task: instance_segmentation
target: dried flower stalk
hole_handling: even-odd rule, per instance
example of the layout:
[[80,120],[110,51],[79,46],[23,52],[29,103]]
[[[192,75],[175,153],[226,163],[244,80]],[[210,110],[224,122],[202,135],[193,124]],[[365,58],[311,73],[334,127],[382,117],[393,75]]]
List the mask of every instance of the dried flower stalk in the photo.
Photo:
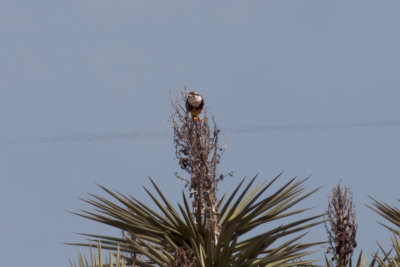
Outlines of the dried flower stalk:
[[[219,145],[219,135],[220,131],[217,126],[214,118],[212,116],[212,127],[210,127],[210,122],[207,113],[207,108],[203,107],[202,119],[193,120],[190,114],[177,96],[172,103],[175,112],[172,117],[174,133],[174,140],[177,158],[182,169],[188,173],[189,179],[176,173],[177,178],[185,181],[190,191],[190,197],[195,199],[192,201],[193,213],[197,224],[203,225],[212,233],[214,244],[216,244],[218,239],[219,233],[217,199],[216,194],[219,182],[223,180],[225,175],[217,175],[217,167],[224,150]],[[185,104],[188,93],[186,87],[180,95]]]
[[349,265],[353,252],[357,245],[356,238],[357,226],[356,221],[355,208],[353,203],[351,190],[346,186],[343,190],[340,183],[332,189],[332,194],[329,200],[327,215],[327,221],[325,225],[329,238],[330,247],[328,248],[327,253],[332,254],[332,261],[336,261],[336,265],[342,267]]

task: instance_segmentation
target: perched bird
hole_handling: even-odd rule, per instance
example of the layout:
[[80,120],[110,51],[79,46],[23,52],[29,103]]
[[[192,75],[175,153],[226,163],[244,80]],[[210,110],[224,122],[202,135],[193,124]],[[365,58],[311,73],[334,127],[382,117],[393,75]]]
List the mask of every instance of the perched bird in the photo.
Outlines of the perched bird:
[[201,118],[199,116],[199,115],[201,112],[204,105],[204,100],[202,96],[198,93],[195,91],[193,91],[189,93],[189,94],[186,101],[186,105],[187,111],[189,111],[191,113],[193,120],[197,120],[198,118],[201,122]]

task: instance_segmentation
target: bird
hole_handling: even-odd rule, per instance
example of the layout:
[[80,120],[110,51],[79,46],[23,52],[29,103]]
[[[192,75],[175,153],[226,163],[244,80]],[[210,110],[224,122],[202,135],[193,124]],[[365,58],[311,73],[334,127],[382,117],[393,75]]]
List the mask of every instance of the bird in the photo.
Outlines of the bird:
[[202,96],[197,92],[195,91],[193,91],[189,93],[186,101],[186,109],[191,113],[193,121],[194,120],[202,120],[199,116],[203,108],[204,104],[204,100]]

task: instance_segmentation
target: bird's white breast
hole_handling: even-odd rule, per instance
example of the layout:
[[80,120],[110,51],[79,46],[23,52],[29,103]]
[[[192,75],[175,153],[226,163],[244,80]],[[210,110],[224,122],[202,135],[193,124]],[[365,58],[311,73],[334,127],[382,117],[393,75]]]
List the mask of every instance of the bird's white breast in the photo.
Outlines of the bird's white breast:
[[188,101],[190,105],[196,108],[200,105],[202,101],[202,97],[199,95],[188,96]]

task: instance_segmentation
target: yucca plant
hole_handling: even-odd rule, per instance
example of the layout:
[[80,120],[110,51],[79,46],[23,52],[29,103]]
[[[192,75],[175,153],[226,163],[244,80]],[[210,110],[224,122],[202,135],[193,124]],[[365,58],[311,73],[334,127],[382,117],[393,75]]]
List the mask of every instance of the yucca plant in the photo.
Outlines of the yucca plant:
[[[391,223],[398,228],[381,223],[380,224],[392,232],[393,232],[398,235],[400,235],[399,229],[400,227],[400,209],[396,207],[394,207],[386,203],[377,201],[377,200],[371,197],[370,197],[373,202],[372,201],[372,206],[367,206],[374,211],[383,218],[390,222]],[[400,198],[398,201],[400,202]]]
[[[106,236],[99,234],[84,234],[89,238],[89,243],[80,243],[75,245],[89,246],[91,242],[100,240],[104,248],[115,252],[118,247],[127,259],[127,265],[136,266],[194,266],[214,267],[237,266],[302,266],[311,265],[313,261],[303,259],[313,252],[312,247],[322,242],[301,242],[302,238],[310,228],[323,222],[321,214],[300,219],[296,217],[309,209],[291,209],[298,203],[317,191],[305,192],[304,184],[307,179],[293,178],[274,191],[270,192],[272,185],[276,183],[281,174],[270,181],[254,186],[256,176],[247,183],[242,180],[232,193],[223,195],[219,200],[217,196],[218,185],[227,175],[217,175],[217,169],[223,150],[219,145],[219,132],[214,119],[212,128],[209,124],[205,109],[201,119],[196,114],[196,120],[188,115],[188,110],[177,101],[173,104],[175,111],[173,118],[174,138],[177,158],[181,167],[189,176],[188,178],[180,174],[175,175],[185,181],[189,192],[182,191],[182,202],[174,206],[165,196],[154,180],[150,179],[156,193],[144,188],[152,200],[152,204],[145,204],[137,199],[100,186],[112,199],[92,194],[85,201],[94,207],[95,211],[82,211],[75,214],[119,229],[124,233],[122,237]],[[188,94],[185,89],[182,95],[185,101]]]
[[379,223],[393,233],[392,240],[392,247],[389,251],[385,251],[382,246],[381,247],[378,243],[382,256],[376,254],[376,259],[380,266],[396,267],[400,265],[400,233],[399,229],[400,225],[400,209],[396,207],[391,206],[386,203],[378,201],[371,197],[372,201],[372,206],[367,206],[374,211],[379,215],[394,225],[394,227],[383,223]]
[[[276,191],[266,196],[262,197],[269,187],[276,181],[277,177],[267,184],[261,184],[249,190],[256,179],[252,179],[242,190],[243,180],[236,188],[232,194],[223,198],[218,204],[221,210],[218,222],[221,228],[217,245],[213,246],[212,238],[206,230],[204,224],[196,224],[186,195],[182,193],[183,205],[178,204],[178,212],[166,198],[153,180],[152,182],[158,196],[145,189],[160,211],[155,211],[147,205],[135,199],[113,191],[101,186],[101,188],[116,200],[119,204],[106,199],[98,195],[91,195],[93,199],[85,199],[88,203],[95,207],[97,212],[83,211],[77,215],[123,230],[136,239],[92,234],[85,235],[94,241],[100,240],[104,248],[115,250],[120,246],[121,251],[127,253],[135,252],[142,257],[134,260],[137,266],[172,266],[182,260],[179,256],[196,259],[196,266],[296,266],[300,264],[309,264],[309,261],[292,262],[312,253],[309,248],[320,243],[302,243],[298,241],[304,235],[304,231],[320,223],[319,216],[308,217],[300,220],[293,220],[293,216],[302,213],[305,209],[289,211],[290,208],[314,192],[304,193],[303,180],[292,179]],[[268,223],[285,218],[288,218],[277,227],[268,227]],[[248,235],[259,226],[264,226],[263,232],[252,236]],[[278,242],[284,237],[289,237],[285,242]],[[91,243],[80,243],[79,245],[89,246]]]

